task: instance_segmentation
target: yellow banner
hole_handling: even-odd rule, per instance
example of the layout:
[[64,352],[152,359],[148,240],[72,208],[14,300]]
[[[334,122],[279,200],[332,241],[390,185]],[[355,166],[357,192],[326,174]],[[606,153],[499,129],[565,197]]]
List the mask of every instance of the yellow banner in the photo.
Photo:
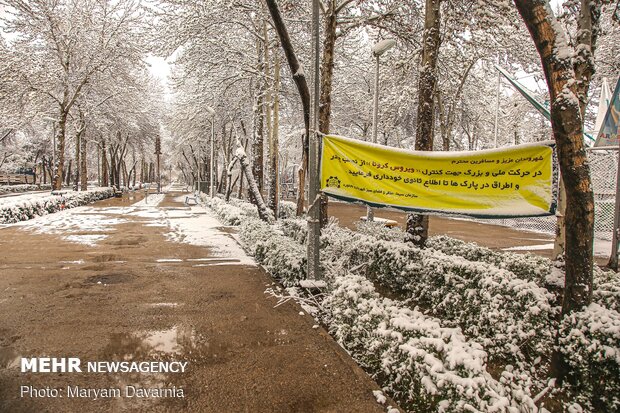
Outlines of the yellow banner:
[[455,214],[489,218],[542,216],[555,214],[557,179],[554,142],[546,142],[521,145],[508,148],[470,152],[431,152],[409,151],[336,136],[325,136],[323,140],[320,172],[321,190],[330,196],[347,201],[359,201],[375,207],[388,207],[409,211]]

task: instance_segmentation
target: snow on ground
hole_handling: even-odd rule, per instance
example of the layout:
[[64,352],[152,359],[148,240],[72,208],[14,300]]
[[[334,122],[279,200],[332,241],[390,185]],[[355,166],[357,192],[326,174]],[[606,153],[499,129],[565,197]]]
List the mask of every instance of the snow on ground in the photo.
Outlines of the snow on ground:
[[[79,207],[43,216],[27,221],[12,224],[37,233],[62,235],[66,241],[92,246],[107,238],[110,232],[116,231],[118,225],[129,221],[127,217],[144,218],[143,225],[166,228],[170,230],[165,234],[168,240],[209,248],[211,254],[209,258],[204,258],[204,263],[194,263],[199,266],[216,265],[256,265],[252,258],[247,256],[232,235],[221,231],[222,224],[202,206],[171,208],[163,208],[157,207],[164,198],[165,194],[152,194],[143,200],[127,207],[117,207],[97,208],[90,206]],[[184,202],[185,195],[174,198],[180,202]],[[174,262],[169,259],[163,258],[159,262]],[[24,196],[40,196],[37,194]]]
[[[601,257],[609,257],[611,253],[611,241],[599,239],[594,239],[594,256]],[[545,243],[543,244],[530,245],[520,246],[516,246],[502,249],[504,251],[532,251],[549,250],[553,250],[555,244],[551,243]]]
[[215,263],[209,265],[256,265],[253,259],[247,256],[235,239],[230,235],[221,230],[222,225],[212,213],[199,206],[193,206],[189,209],[181,210],[172,209],[163,211],[166,215],[167,222],[171,230],[167,235],[168,239],[172,241],[187,243],[193,245],[208,247],[210,250],[212,258],[221,258],[225,259],[230,258],[238,259],[238,261],[221,260],[227,262]]
[[80,207],[62,211],[56,213],[42,216],[34,219],[13,224],[38,233],[61,234],[65,234],[75,232],[106,232],[113,231],[115,226],[121,223],[127,222],[125,219],[109,217],[99,213],[89,213],[89,207]]
[[553,243],[548,243],[544,244],[534,245],[516,246],[502,249],[505,251],[527,251],[542,250],[553,249],[554,245]]
[[594,239],[594,250],[593,252],[595,256],[605,257],[609,257],[611,253],[612,249],[612,245],[611,241],[598,239]]
[[78,235],[74,235],[64,236],[63,239],[71,242],[76,243],[82,244],[90,246],[96,246],[97,242],[107,238],[107,235],[99,234],[80,234]]
[[140,201],[132,205],[132,206],[136,207],[151,206],[156,206],[164,199],[165,195],[166,194],[160,193],[162,194],[151,194],[146,197]]

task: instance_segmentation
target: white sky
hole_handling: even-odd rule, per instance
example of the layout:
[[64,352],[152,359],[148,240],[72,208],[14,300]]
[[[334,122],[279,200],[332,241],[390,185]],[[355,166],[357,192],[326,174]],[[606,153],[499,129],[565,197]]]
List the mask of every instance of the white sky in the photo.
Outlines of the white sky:
[[154,56],[150,54],[146,59],[146,61],[150,66],[150,71],[152,75],[159,78],[165,83],[169,77],[171,68],[169,63],[163,57]]

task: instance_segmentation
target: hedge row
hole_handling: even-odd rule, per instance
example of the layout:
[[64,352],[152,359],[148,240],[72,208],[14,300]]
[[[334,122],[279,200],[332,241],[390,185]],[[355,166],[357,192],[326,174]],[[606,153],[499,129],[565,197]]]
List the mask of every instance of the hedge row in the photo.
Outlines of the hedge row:
[[17,193],[34,191],[45,190],[51,190],[51,185],[49,184],[34,185],[30,184],[22,184],[20,185],[4,185],[0,186],[0,195],[11,193]]
[[406,307],[395,301],[380,296],[368,280],[358,275],[335,276],[332,289],[323,302],[323,306],[326,311],[324,319],[332,335],[363,365],[378,379],[386,384],[387,390],[409,410],[415,412],[430,411],[453,412],[473,411],[480,412],[537,411],[528,387],[522,387],[523,380],[515,380],[515,374],[509,369],[503,372],[499,382],[487,372],[486,354],[481,345],[466,338],[459,328],[446,327],[442,321]]
[[[429,243],[432,247],[422,250],[400,241],[401,234],[380,228],[371,223],[361,225],[357,232],[341,228],[331,223],[322,235],[322,265],[330,287],[323,305],[325,321],[334,335],[401,403],[414,411],[535,411],[530,396],[546,386],[545,365],[553,349],[553,335],[557,329],[557,296],[545,288],[550,276],[563,278],[562,269],[553,267],[550,261],[536,256],[499,252],[446,237],[434,237]],[[585,410],[618,411],[620,351],[618,304],[620,300],[620,279],[617,274],[594,269],[594,304],[587,309],[564,319],[560,327],[559,348],[577,373],[566,390],[570,401],[579,402]],[[281,220],[274,226],[267,225],[238,209],[241,238],[249,252],[285,285],[294,285],[305,276],[305,242],[307,235],[305,220],[292,218]],[[465,358],[476,355],[475,362],[467,368],[449,363],[445,353],[454,350]],[[380,298],[368,280],[397,292],[404,300],[396,301]],[[487,362],[492,362],[497,382],[487,374]],[[433,372],[443,370],[454,383]],[[437,331],[454,333],[440,337],[450,340],[439,340]],[[433,325],[428,331],[419,326]]]
[[68,192],[62,196],[58,195],[51,195],[43,197],[33,197],[26,199],[13,199],[0,205],[0,224],[13,223],[23,221],[62,210],[88,204],[96,201],[114,196],[114,191],[110,188],[100,188],[102,189],[91,190],[83,192]]

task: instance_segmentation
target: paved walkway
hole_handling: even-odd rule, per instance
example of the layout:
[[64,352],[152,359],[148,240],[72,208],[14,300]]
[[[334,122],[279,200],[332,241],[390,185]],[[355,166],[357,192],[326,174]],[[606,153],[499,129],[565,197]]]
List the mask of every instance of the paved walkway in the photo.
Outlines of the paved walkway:
[[[264,292],[273,286],[271,279],[247,257],[229,235],[203,208],[183,206],[181,193],[170,193],[162,200],[153,195],[135,205],[138,197],[106,200],[90,207],[82,207],[43,217],[24,224],[0,229],[0,411],[5,412],[93,412],[126,411],[251,412],[382,412],[372,392],[378,388],[336,343],[297,305],[290,302],[275,309],[276,300]],[[129,373],[20,373],[20,357],[79,357],[84,365],[88,361],[188,361],[186,373],[149,374]],[[163,388],[178,396],[181,388],[185,397],[125,397],[127,386],[152,389]],[[122,397],[69,397],[67,387],[87,389],[121,389]],[[37,390],[59,389],[61,398],[32,397]],[[33,386],[24,397],[20,397],[21,386]]]
[[[516,229],[493,224],[491,219],[488,224],[464,219],[457,219],[430,215],[429,220],[429,235],[446,235],[469,242],[473,242],[492,249],[522,253],[532,253],[551,258],[553,250],[554,236],[548,234]],[[361,217],[366,215],[366,207],[342,202],[330,202],[328,210],[330,215],[338,219],[340,224],[354,230]],[[611,249],[610,241],[595,240],[594,252],[596,264],[603,266],[607,263]],[[376,209],[375,216],[396,221],[401,228],[406,227],[406,213],[388,210]]]

